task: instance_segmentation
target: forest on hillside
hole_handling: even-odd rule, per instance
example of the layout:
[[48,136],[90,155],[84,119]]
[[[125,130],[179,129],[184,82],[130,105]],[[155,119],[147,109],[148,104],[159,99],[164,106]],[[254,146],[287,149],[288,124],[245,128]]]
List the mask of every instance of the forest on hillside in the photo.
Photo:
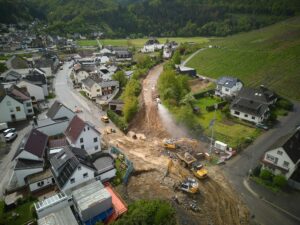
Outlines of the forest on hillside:
[[133,38],[147,36],[224,36],[243,31],[247,31],[259,28],[298,14],[300,10],[300,0],[185,0],[16,0],[12,1],[8,0],[0,0],[0,22],[5,23],[14,23],[22,21],[29,21],[35,18],[47,22],[48,26],[47,31],[54,34],[77,33],[89,34],[94,31],[101,31],[105,33],[106,37],[129,37]]

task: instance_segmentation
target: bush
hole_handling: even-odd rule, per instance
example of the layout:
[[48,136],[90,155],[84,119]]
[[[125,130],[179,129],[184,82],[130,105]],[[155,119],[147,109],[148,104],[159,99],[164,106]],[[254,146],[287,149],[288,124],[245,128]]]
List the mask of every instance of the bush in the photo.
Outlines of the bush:
[[258,177],[260,174],[261,168],[260,164],[259,166],[257,166],[253,169],[252,174],[254,176]]
[[286,178],[282,175],[276,175],[275,177],[274,175],[273,181],[273,185],[274,185],[280,188],[284,187],[287,183],[287,182]]
[[197,93],[193,96],[197,99],[202,98],[214,93],[214,89],[210,89],[212,90],[208,90],[201,92]]
[[292,111],[293,109],[293,103],[286,99],[281,98],[281,99],[278,100],[276,104],[277,107],[284,109],[288,111]]
[[138,110],[139,106],[138,98],[134,96],[130,97],[127,97],[124,102],[123,112],[125,121],[128,122],[130,122],[131,121]]
[[108,116],[113,123],[116,124],[117,127],[121,130],[126,133],[128,128],[128,126],[126,122],[124,121],[122,117],[121,117],[117,114],[111,110],[108,110],[107,113]]
[[271,181],[272,181],[273,174],[268,170],[264,169],[263,168],[260,172],[259,177],[264,180]]

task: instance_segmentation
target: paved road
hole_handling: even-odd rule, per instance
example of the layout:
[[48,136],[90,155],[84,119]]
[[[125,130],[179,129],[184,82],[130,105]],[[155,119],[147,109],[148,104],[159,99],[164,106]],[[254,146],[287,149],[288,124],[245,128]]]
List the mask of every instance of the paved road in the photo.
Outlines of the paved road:
[[55,91],[57,100],[64,104],[68,107],[74,111],[76,107],[80,107],[83,111],[82,113],[78,113],[78,116],[84,120],[90,122],[94,125],[102,131],[106,126],[115,127],[113,123],[105,124],[101,122],[100,117],[106,113],[100,109],[92,102],[86,99],[82,96],[75,90],[74,90],[72,86],[72,82],[69,77],[71,71],[70,67],[71,63],[70,62],[63,64],[63,70],[59,70],[55,77],[54,86]]
[[[241,194],[246,203],[250,209],[252,214],[254,214],[257,221],[265,225],[289,225],[300,224],[290,217],[255,197],[247,190],[243,184],[243,181],[246,176],[249,169],[255,167],[258,163],[264,151],[270,147],[278,138],[292,131],[295,127],[295,125],[300,123],[300,104],[296,102],[294,112],[290,113],[287,117],[282,118],[279,124],[274,128],[262,135],[250,146],[241,153],[241,154],[234,158],[225,165],[224,166],[224,170],[226,175],[229,179],[237,191],[237,192]],[[289,202],[282,202],[281,207],[283,207],[289,204]]]

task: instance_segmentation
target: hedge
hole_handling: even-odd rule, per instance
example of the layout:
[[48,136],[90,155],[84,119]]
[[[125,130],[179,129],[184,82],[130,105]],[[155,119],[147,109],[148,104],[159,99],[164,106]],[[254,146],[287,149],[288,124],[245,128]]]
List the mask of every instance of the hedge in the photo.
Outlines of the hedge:
[[213,89],[209,89],[211,90],[207,90],[199,93],[194,94],[194,97],[197,99],[204,97],[211,94],[215,94],[214,93],[215,90]]
[[107,113],[107,115],[112,122],[122,131],[126,133],[128,130],[128,125],[124,120],[124,119],[117,114],[111,110],[108,110]]
[[[221,109],[228,103],[225,101],[215,104],[217,105],[217,109]],[[215,105],[208,105],[210,106],[206,106],[206,110],[209,112],[213,111],[215,109]]]

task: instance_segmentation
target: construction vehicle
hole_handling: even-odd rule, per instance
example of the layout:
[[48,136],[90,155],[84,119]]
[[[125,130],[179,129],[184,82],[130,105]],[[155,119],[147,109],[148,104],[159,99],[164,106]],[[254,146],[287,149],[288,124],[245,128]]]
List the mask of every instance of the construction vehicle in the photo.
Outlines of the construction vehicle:
[[178,152],[180,153],[176,153],[176,154],[181,161],[185,167],[191,168],[193,163],[194,163],[198,160],[188,152]]
[[106,135],[107,134],[116,133],[116,130],[110,127],[107,127],[105,130]]
[[204,179],[208,177],[208,171],[206,169],[202,168],[198,170],[193,168],[192,171],[195,176],[199,179]]
[[105,123],[109,123],[109,119],[108,116],[105,115],[101,117],[101,121]]
[[175,142],[175,140],[171,139],[165,139],[164,138],[163,143],[164,148],[165,148],[169,150],[174,150],[178,147],[177,146]]

